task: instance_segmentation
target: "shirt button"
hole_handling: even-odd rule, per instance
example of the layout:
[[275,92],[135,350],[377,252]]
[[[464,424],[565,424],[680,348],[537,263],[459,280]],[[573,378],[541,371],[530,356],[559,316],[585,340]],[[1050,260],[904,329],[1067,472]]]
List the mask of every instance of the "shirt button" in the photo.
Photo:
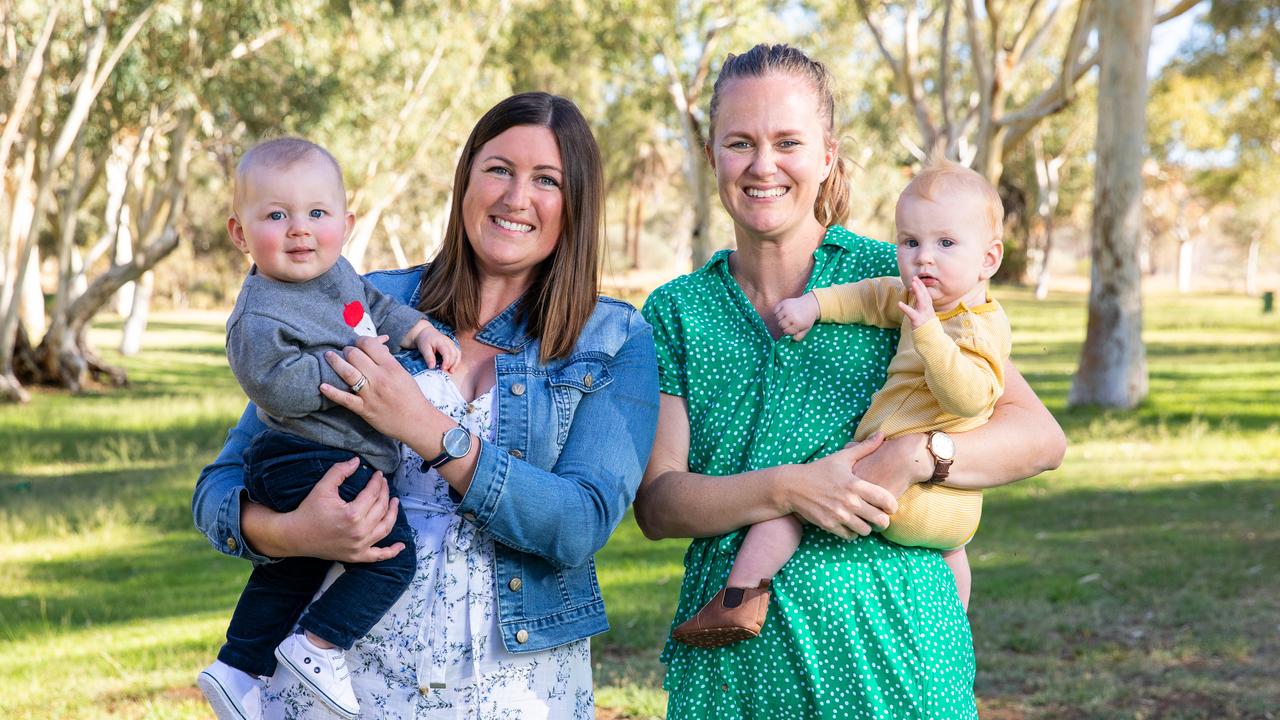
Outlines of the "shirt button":
[[590,374],[585,375],[583,382],[585,386],[588,388],[592,387],[594,380],[593,376]]
[[464,519],[470,522],[475,522],[476,518],[473,513],[468,512],[463,514]]
[[509,580],[508,587],[513,591],[519,591],[522,586],[522,580],[518,577],[514,577]]
[[521,459],[523,456],[522,452],[518,449],[509,449],[509,455],[517,459]]
[[237,548],[237,543],[234,537],[228,537],[225,544],[228,551],[235,551]]
[[518,643],[523,644],[527,642],[529,637],[529,634],[527,630],[522,629],[517,631],[515,638]]
[[513,395],[520,396],[524,394],[525,390],[525,385],[521,383],[516,383],[512,385],[511,391]]

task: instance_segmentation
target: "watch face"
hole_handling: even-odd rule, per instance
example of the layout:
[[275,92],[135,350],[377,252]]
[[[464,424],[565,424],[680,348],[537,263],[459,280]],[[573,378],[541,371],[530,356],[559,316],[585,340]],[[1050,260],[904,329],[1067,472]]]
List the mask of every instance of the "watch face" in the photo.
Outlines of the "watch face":
[[954,459],[955,451],[954,443],[950,436],[942,432],[936,432],[930,436],[930,448],[937,458],[944,460],[950,460]]
[[444,449],[452,458],[460,458],[465,456],[469,452],[471,445],[471,437],[469,432],[459,426],[448,431],[443,438],[443,443]]

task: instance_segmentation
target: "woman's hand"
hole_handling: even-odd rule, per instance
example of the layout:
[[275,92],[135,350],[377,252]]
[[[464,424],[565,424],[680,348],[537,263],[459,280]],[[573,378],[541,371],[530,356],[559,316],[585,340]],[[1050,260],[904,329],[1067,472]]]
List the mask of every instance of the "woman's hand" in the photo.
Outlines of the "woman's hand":
[[793,467],[802,480],[792,487],[790,500],[791,512],[833,534],[849,540],[856,535],[863,536],[888,526],[890,517],[897,509],[897,500],[890,492],[859,477],[853,470],[855,464],[875,451],[883,442],[883,435],[877,434],[860,443],[854,444],[814,462]]
[[932,456],[925,447],[927,435],[920,433],[913,433],[885,441],[879,448],[863,457],[855,464],[854,473],[861,478],[888,491],[895,498],[901,497],[912,484],[927,481],[932,477],[934,462]]
[[357,414],[377,430],[390,437],[411,444],[411,439],[421,432],[426,419],[440,414],[426,399],[415,381],[384,346],[386,335],[377,338],[363,337],[357,340],[357,346],[344,348],[345,357],[332,352],[326,354],[326,358],[337,374],[350,386],[355,388],[363,376],[365,383],[358,393],[346,392],[328,384],[321,384],[320,392],[331,401]]
[[404,547],[402,542],[383,548],[373,546],[390,532],[396,520],[399,506],[397,499],[390,497],[389,487],[382,473],[376,471],[366,486],[349,504],[339,496],[339,485],[358,468],[359,458],[335,464],[326,472],[296,509],[287,513],[278,513],[263,505],[245,503],[242,510],[242,532],[258,553],[273,557],[307,556],[343,562],[370,563],[395,557]]

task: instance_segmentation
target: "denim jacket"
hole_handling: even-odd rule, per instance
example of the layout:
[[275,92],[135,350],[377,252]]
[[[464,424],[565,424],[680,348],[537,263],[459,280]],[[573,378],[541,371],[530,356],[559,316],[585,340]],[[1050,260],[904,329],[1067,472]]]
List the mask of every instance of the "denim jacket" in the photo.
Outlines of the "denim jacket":
[[[505,647],[514,652],[535,652],[608,630],[593,558],[617,526],[634,496],[651,450],[658,412],[657,372],[651,328],[629,304],[601,297],[570,356],[545,363],[539,361],[539,343],[528,336],[516,302],[482,328],[476,340],[508,352],[496,358],[495,441],[481,441],[477,468],[456,512],[495,538],[499,622]],[[261,563],[272,561],[251,551],[241,534],[240,517],[245,494],[242,454],[252,437],[265,428],[250,403],[217,458],[201,472],[192,501],[195,523],[219,551]],[[419,301],[420,268],[372,273],[367,277],[378,289],[412,306]],[[413,375],[426,370],[420,355],[409,349],[396,357]]]

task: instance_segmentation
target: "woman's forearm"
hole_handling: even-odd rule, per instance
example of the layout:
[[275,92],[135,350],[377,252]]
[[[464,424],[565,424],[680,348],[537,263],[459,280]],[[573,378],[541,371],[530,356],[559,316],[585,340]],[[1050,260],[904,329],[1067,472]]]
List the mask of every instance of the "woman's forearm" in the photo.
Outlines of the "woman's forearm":
[[293,541],[295,539],[289,530],[289,515],[277,512],[261,504],[245,500],[241,506],[240,522],[242,535],[245,542],[249,544],[253,552],[266,557],[277,558],[291,557],[303,554]]
[[742,527],[786,515],[791,511],[784,507],[782,495],[779,491],[782,475],[788,466],[781,466],[726,476],[711,476],[673,469],[647,473],[639,489],[634,506],[637,523],[649,539],[707,537],[725,534]]
[[770,468],[725,476],[709,476],[688,471],[690,428],[687,406],[684,398],[664,393],[660,396],[658,422],[652,451],[634,502],[636,522],[649,539],[678,537],[709,537],[730,532],[738,528],[784,515],[791,511],[782,507],[780,468]]
[[1061,464],[1066,448],[1066,437],[1058,423],[1012,364],[1006,362],[1005,373],[1006,381],[1005,390],[988,423],[974,430],[953,435],[956,446],[956,456],[946,483],[950,486],[974,489],[994,487],[1030,477],[1055,468]]

